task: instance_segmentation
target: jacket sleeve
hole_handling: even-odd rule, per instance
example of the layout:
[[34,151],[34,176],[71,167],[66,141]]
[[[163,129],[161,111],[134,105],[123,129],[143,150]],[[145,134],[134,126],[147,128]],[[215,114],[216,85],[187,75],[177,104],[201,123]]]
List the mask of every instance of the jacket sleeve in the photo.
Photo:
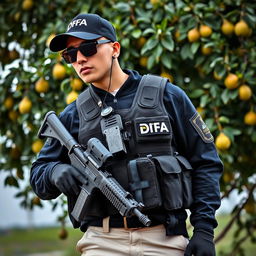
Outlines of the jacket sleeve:
[[183,90],[176,86],[169,83],[166,86],[164,97],[164,103],[171,121],[173,132],[173,144],[179,153],[188,159],[193,168],[192,175],[192,185],[193,203],[190,209],[191,212],[190,219],[192,225],[197,228],[202,228],[211,230],[217,226],[217,223],[215,219],[215,211],[220,207],[220,189],[219,182],[223,169],[222,163],[217,153],[212,135],[193,105]]
[[[58,197],[61,193],[50,181],[51,174],[54,168],[57,164],[64,163],[70,163],[67,150],[65,147],[60,144],[58,140],[50,138],[48,138],[45,143],[36,160],[32,164],[30,178],[30,183],[35,193],[42,199],[53,199]],[[76,138],[77,134],[77,130],[76,127],[78,122],[74,122],[74,117],[70,118],[71,115],[74,111],[75,105],[70,106],[66,109],[60,114],[60,119],[66,128],[70,131],[72,135]]]

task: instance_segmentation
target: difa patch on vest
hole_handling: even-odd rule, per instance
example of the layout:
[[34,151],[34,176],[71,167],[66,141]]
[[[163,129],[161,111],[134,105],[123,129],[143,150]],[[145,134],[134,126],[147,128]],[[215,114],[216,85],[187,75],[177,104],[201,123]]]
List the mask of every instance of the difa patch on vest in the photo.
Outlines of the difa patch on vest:
[[201,117],[198,113],[195,113],[190,119],[190,121],[192,125],[203,140],[204,142],[208,143],[213,142],[214,139],[209,129],[204,122]]
[[145,119],[138,122],[136,122],[136,132],[138,136],[143,136],[162,135],[170,135],[171,131],[171,129],[169,121],[165,120],[165,118],[157,117],[156,120],[154,120],[146,121]]

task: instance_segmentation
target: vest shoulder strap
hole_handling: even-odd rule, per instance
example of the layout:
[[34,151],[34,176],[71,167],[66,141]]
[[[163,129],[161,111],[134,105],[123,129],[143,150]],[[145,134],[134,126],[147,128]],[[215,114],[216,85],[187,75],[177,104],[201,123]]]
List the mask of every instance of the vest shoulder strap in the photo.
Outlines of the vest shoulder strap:
[[79,95],[76,101],[76,104],[77,110],[79,114],[79,119],[83,118],[83,119],[88,121],[89,120],[96,118],[100,113],[98,103],[99,105],[99,101],[96,100],[94,95],[92,95],[91,88],[89,87]]
[[139,87],[140,92],[141,96],[139,98],[138,104],[140,107],[149,108],[155,108],[158,106],[159,102],[159,97],[162,98],[164,92],[165,86],[168,80],[169,79],[158,76],[150,74],[148,74],[143,76],[140,82]]

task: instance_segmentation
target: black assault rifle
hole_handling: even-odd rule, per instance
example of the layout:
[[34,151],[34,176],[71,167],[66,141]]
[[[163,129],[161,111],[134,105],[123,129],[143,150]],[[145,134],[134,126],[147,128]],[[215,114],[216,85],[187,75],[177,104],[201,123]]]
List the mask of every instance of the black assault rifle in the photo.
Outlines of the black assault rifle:
[[86,151],[82,150],[82,148],[71,135],[64,126],[57,116],[54,111],[50,111],[46,115],[38,133],[39,138],[49,137],[57,140],[68,149],[69,157],[71,161],[71,165],[78,169],[85,174],[87,182],[82,184],[80,193],[71,214],[77,221],[81,221],[86,213],[87,205],[94,189],[99,189],[103,194],[113,205],[119,212],[123,216],[129,217],[133,215],[137,216],[141,223],[148,227],[151,222],[147,216],[141,213],[141,211],[143,204],[136,201],[129,192],[125,191],[109,172],[100,169],[106,161],[112,157],[112,155],[100,141],[96,138],[91,138],[88,142]]

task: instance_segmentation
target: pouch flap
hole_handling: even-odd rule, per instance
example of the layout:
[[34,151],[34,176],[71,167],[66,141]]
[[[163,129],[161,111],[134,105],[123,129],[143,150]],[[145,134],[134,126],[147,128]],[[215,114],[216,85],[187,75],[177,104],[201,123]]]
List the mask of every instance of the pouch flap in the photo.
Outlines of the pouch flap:
[[191,165],[188,160],[184,157],[180,155],[177,155],[176,157],[179,162],[182,166],[183,167],[188,170],[192,170],[193,169]]
[[85,119],[87,120],[91,120],[97,117],[98,115],[99,117],[100,111],[99,113],[99,108],[95,103],[93,100],[94,99],[88,99],[87,101],[82,103],[81,105],[82,113]]
[[140,99],[139,105],[143,107],[150,108],[155,108],[157,105],[158,101],[158,97],[159,89],[152,86],[145,86],[142,90],[142,97]]
[[164,156],[154,156],[153,159],[157,161],[159,164],[163,172],[168,174],[171,173],[180,173],[182,171],[178,161],[177,160],[174,156],[166,155]]

